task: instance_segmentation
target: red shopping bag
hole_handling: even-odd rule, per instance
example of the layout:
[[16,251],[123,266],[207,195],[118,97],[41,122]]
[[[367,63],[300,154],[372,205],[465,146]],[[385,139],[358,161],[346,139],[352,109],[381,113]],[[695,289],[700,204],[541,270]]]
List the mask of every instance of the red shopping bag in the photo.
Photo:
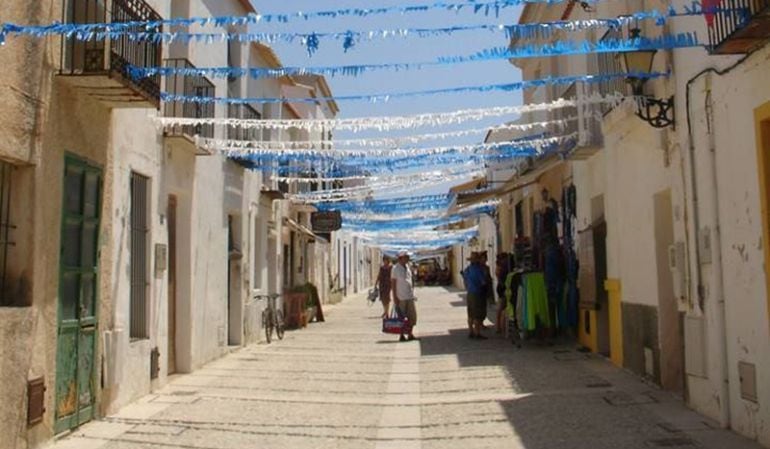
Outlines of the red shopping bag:
[[383,318],[382,327],[382,332],[388,334],[409,334],[412,326],[407,317],[403,316],[398,312],[397,307],[394,307],[389,316]]

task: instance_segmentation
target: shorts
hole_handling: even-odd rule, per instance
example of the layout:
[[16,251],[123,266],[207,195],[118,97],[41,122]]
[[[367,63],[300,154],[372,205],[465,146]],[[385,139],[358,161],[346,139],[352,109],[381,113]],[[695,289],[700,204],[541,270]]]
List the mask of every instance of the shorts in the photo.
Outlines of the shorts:
[[401,300],[398,307],[399,311],[402,315],[407,317],[409,321],[412,326],[416,325],[417,321],[417,314],[414,300]]
[[486,298],[481,295],[477,295],[469,293],[467,295],[467,307],[468,317],[473,320],[479,320],[483,321],[486,317],[487,313],[487,303]]

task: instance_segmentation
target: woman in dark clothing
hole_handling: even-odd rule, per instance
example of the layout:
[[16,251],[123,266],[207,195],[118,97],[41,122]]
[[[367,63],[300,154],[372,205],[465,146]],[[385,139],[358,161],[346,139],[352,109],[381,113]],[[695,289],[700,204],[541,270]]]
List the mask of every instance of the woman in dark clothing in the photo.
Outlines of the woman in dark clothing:
[[380,268],[376,282],[379,290],[380,299],[383,306],[383,317],[388,316],[390,302],[391,282],[391,267],[389,256],[383,256],[383,263]]

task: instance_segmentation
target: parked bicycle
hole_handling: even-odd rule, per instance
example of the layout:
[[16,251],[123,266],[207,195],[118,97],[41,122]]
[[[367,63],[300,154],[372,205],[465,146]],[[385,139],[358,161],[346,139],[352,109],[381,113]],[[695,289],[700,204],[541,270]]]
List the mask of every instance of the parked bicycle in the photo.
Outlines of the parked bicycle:
[[279,339],[283,339],[285,328],[283,311],[276,306],[276,300],[282,295],[274,293],[267,295],[256,295],[255,299],[267,299],[267,309],[264,310],[262,314],[262,324],[264,331],[265,329],[266,340],[268,344],[272,342],[272,335],[274,331]]

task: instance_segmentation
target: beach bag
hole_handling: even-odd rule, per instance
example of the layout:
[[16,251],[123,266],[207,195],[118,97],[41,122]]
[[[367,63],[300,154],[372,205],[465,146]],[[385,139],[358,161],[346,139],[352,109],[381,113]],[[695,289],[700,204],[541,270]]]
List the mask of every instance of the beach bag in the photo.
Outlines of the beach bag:
[[401,315],[397,307],[393,307],[389,315],[382,320],[382,332],[388,334],[409,334],[412,326],[407,317]]
[[375,286],[375,287],[371,289],[368,291],[367,300],[368,300],[370,304],[376,302],[379,297],[379,288]]

